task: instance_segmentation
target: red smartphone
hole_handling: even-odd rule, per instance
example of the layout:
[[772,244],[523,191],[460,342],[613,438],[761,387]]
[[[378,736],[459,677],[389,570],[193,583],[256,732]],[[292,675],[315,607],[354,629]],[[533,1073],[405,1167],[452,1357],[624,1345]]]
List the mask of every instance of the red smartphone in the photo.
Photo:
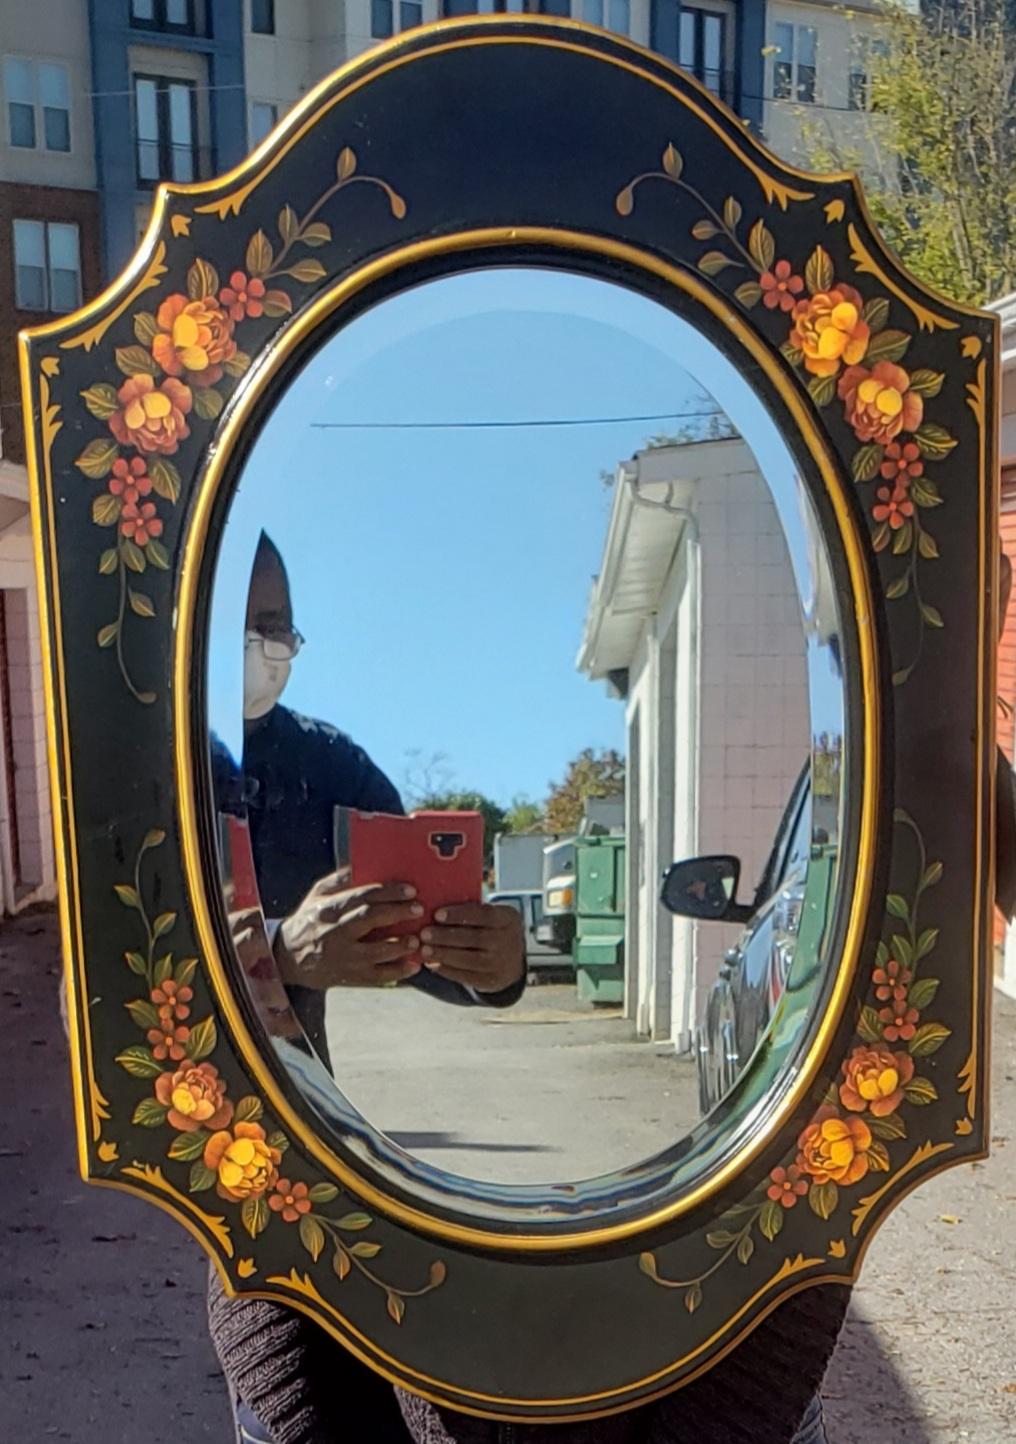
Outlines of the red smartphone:
[[226,820],[231,875],[234,887],[233,904],[236,911],[260,907],[260,899],[249,829],[246,820],[233,815],[226,815]]
[[351,887],[398,882],[414,886],[417,900],[425,910],[422,917],[385,931],[393,936],[415,932],[432,921],[434,912],[443,906],[481,901],[483,864],[483,818],[478,812],[421,811],[407,816],[360,812],[352,809],[335,808],[335,855],[338,870],[349,869]]

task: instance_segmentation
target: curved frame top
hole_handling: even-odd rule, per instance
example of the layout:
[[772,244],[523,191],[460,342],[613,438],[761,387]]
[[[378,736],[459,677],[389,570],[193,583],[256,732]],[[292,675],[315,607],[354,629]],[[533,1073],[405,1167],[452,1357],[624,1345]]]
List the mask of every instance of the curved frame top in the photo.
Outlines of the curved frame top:
[[[817,1281],[853,1279],[874,1227],[911,1187],[943,1166],[984,1155],[993,775],[996,319],[934,295],[903,271],[874,234],[853,178],[810,176],[779,163],[706,90],[658,57],[584,25],[494,16],[429,26],[372,51],[320,85],[238,170],[207,184],[160,187],[149,232],[124,276],[80,312],[25,334],[20,343],[29,438],[80,1159],[85,1178],[142,1194],[180,1219],[213,1255],[228,1289],[279,1298],[307,1312],[381,1374],[451,1407],[502,1418],[551,1420],[616,1411],[686,1382],[718,1359],[787,1294]],[[272,1064],[245,999],[232,987],[225,927],[211,876],[202,681],[208,584],[232,484],[265,410],[323,334],[396,289],[467,267],[505,263],[563,267],[621,282],[683,313],[746,369],[789,440],[820,516],[843,597],[851,731],[848,770],[855,853],[823,1013],[764,1109],[728,1110],[725,1135],[692,1183],[635,1204],[608,1195],[592,1215],[540,1222],[480,1217],[468,1197],[435,1200],[387,1181],[317,1123]],[[307,1182],[312,1209],[296,1227],[266,1206],[286,1152],[284,1176]],[[174,1073],[214,1102],[217,1129],[193,1127],[169,1106]],[[171,1046],[157,1032],[170,981],[193,992],[192,1014]],[[195,373],[173,346],[173,319],[188,307],[203,336],[204,365]],[[221,1171],[224,1150],[240,1143],[248,1166],[239,1186]]]

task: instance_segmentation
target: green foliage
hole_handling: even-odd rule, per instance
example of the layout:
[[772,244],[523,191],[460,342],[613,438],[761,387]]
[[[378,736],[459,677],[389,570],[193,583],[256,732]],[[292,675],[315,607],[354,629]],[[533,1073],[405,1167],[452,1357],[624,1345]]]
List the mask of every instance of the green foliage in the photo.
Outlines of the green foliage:
[[544,811],[545,826],[549,832],[565,834],[576,832],[583,815],[585,801],[589,798],[603,798],[623,793],[625,784],[625,761],[619,753],[612,749],[597,750],[587,747],[568,766],[564,779],[550,790]]

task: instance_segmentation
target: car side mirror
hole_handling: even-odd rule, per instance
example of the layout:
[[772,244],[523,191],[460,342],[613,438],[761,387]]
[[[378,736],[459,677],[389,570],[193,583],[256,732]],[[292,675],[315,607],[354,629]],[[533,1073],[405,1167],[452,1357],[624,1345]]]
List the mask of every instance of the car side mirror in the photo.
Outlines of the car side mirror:
[[746,922],[752,915],[753,909],[735,902],[741,867],[740,860],[734,856],[721,855],[696,858],[675,862],[665,871],[661,892],[661,902],[671,913],[704,921]]

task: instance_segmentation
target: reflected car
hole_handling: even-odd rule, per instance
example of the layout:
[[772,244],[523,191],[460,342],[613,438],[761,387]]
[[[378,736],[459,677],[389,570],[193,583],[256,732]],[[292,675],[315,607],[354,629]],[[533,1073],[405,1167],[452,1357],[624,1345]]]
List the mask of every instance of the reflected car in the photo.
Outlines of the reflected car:
[[673,913],[703,921],[739,922],[745,925],[737,942],[725,955],[695,1033],[699,1099],[703,1117],[727,1094],[764,1036],[774,1010],[785,988],[801,919],[812,844],[810,770],[806,767],[793,788],[752,905],[736,903],[740,859],[726,855],[696,858],[672,864],[664,878],[660,901]]

